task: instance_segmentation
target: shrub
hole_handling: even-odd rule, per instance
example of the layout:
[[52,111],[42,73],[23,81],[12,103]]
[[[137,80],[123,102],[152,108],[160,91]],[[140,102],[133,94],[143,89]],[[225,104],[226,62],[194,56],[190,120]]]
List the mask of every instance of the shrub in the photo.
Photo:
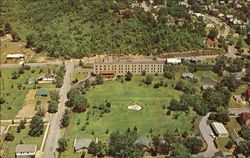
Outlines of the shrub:
[[5,141],[13,141],[15,138],[15,136],[10,133],[7,133],[5,137]]

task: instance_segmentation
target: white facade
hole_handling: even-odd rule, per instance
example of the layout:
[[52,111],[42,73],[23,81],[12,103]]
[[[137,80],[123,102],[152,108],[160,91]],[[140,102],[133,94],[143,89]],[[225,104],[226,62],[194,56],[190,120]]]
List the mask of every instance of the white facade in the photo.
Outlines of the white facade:
[[180,64],[181,63],[181,59],[175,58],[169,58],[168,60],[167,58],[167,63],[170,64]]
[[9,54],[5,57],[8,59],[18,59],[26,57],[22,54]]

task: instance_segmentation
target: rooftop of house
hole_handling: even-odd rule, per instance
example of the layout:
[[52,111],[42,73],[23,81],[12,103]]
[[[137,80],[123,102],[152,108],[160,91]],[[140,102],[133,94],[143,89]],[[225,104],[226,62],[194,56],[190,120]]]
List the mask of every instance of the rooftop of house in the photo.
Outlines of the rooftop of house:
[[20,144],[16,145],[16,150],[15,151],[16,153],[27,152],[32,153],[36,152],[37,146],[33,144]]
[[246,89],[246,95],[249,96],[250,96],[250,87]]
[[184,78],[194,78],[194,74],[190,73],[183,73],[182,76]]
[[207,44],[215,45],[219,44],[219,42],[215,40],[213,41],[209,39],[207,40],[206,41]]
[[135,142],[135,144],[143,145],[143,146],[147,147],[151,146],[148,144],[150,144],[148,139],[144,138],[145,137],[142,137],[138,138]]
[[83,149],[84,148],[88,148],[90,144],[92,141],[93,140],[85,139],[80,139],[79,142],[78,140],[74,146],[74,149],[77,150]]
[[240,117],[245,121],[250,120],[250,113],[248,112],[244,112],[240,114]]
[[40,89],[36,91],[36,95],[40,96],[41,95],[48,95],[49,93],[50,92],[46,89]]

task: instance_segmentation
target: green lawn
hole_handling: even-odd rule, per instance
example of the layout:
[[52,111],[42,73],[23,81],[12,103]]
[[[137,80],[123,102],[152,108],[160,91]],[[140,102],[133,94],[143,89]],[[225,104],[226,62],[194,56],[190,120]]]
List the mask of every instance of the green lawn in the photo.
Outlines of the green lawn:
[[[14,117],[21,108],[24,102],[25,97],[29,90],[34,88],[34,84],[27,84],[26,81],[30,78],[32,78],[40,76],[46,74],[44,73],[48,73],[48,68],[52,72],[58,68],[55,66],[50,66],[52,67],[32,68],[31,69],[31,70],[26,70],[24,74],[22,74],[19,78],[15,80],[11,79],[13,71],[18,71],[18,68],[5,69],[1,69],[2,76],[0,79],[0,85],[1,97],[5,98],[5,103],[0,105],[0,118],[3,119],[13,119]],[[37,88],[53,88],[56,87],[52,84],[39,84],[38,83]],[[16,86],[21,84],[21,88],[20,89]],[[44,72],[39,73],[41,68]],[[32,69],[36,71],[32,73],[31,74]]]
[[15,149],[16,145],[20,143],[21,139],[22,140],[24,144],[36,144],[38,148],[38,150],[40,149],[43,138],[43,135],[39,137],[32,137],[28,135],[29,129],[29,128],[27,125],[25,129],[24,129],[19,133],[16,132],[17,128],[18,127],[11,127],[8,132],[9,133],[13,134],[15,137],[14,141],[8,142],[5,141],[1,149],[8,153],[7,154],[5,158],[11,158],[15,157]]
[[235,140],[237,137],[236,133],[234,131],[235,128],[236,132],[239,132],[241,130],[241,126],[238,122],[236,118],[237,117],[230,117],[230,121],[226,124],[228,125],[225,125],[226,129],[228,130],[229,134],[232,138],[233,139]]
[[88,74],[83,72],[76,72],[72,74],[71,79],[73,82],[76,78],[78,81],[78,82],[82,81],[87,78]]
[[215,81],[220,81],[222,78],[215,73],[211,71],[199,71],[195,73],[195,77],[199,79],[199,81],[202,77],[206,77],[210,78]]
[[[76,114],[77,113],[72,114],[70,125],[67,132],[66,137],[69,137],[72,141],[76,138],[88,138],[93,139],[97,137],[106,142],[110,133],[119,130],[124,131],[129,128],[132,130],[136,126],[138,130],[138,135],[148,137],[150,136],[149,130],[153,128],[153,134],[161,134],[168,130],[174,133],[177,128],[180,134],[186,131],[193,134],[193,128],[192,119],[197,116],[192,110],[187,114],[180,112],[174,112],[169,116],[166,115],[166,109],[162,109],[163,104],[167,106],[172,98],[178,99],[182,92],[176,90],[170,87],[161,87],[158,89],[154,89],[152,85],[147,86],[140,81],[146,77],[136,76],[129,82],[122,83],[119,81],[107,81],[103,84],[89,90],[86,95],[91,106],[98,106],[108,100],[112,104],[110,113],[106,113],[100,118],[100,111],[89,107],[88,112],[90,113],[87,127],[85,131],[80,130],[86,124],[87,112]],[[126,107],[134,102],[143,107],[142,111],[129,111]],[[161,76],[154,77],[154,83],[158,82],[162,79],[165,79]],[[72,153],[71,148],[62,155]],[[179,115],[178,119],[173,119],[176,114]],[[110,131],[106,134],[107,129]],[[94,130],[94,135],[91,134]]]
[[219,150],[226,152],[230,152],[229,151],[226,147],[225,149],[225,146],[230,139],[231,138],[216,138],[215,142],[216,142],[217,145]]

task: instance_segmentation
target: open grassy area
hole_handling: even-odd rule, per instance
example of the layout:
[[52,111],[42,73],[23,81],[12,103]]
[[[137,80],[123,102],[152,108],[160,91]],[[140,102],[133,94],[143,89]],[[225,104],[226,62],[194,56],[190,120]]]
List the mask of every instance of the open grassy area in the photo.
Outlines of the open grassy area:
[[230,150],[226,148],[225,147],[225,146],[230,139],[231,138],[216,138],[215,142],[216,142],[217,145],[219,150],[226,152],[229,152]]
[[88,74],[84,72],[76,72],[72,74],[71,79],[73,81],[77,79],[78,81],[78,82],[82,81],[87,78]]
[[195,73],[195,77],[199,79],[199,80],[203,77],[211,78],[212,80],[217,81],[219,81],[223,78],[219,76],[215,73],[211,71],[198,71]]
[[[26,81],[30,78],[32,78],[40,76],[46,74],[44,73],[48,73],[48,68],[52,72],[58,68],[55,66],[50,66],[52,67],[32,68],[30,70],[26,70],[24,74],[20,75],[20,77],[19,78],[15,80],[11,79],[13,71],[18,71],[18,68],[5,69],[1,69],[2,76],[0,79],[0,84],[1,98],[2,96],[5,100],[5,104],[1,104],[0,111],[0,118],[3,119],[13,119],[15,115],[16,115],[23,105],[25,98],[25,97],[29,90],[35,88],[35,85],[33,84],[28,84]],[[52,84],[37,84],[36,88],[44,88],[49,89],[54,88],[56,87]],[[40,73],[40,69],[44,70]],[[34,74],[31,70],[35,70]],[[19,85],[20,87],[17,86]]]
[[[97,137],[106,142],[107,142],[110,133],[119,130],[124,131],[130,128],[131,130],[136,126],[138,130],[138,135],[148,137],[152,134],[148,131],[152,128],[153,130],[153,134],[162,134],[168,130],[176,134],[178,133],[182,134],[185,130],[191,134],[193,133],[193,126],[192,119],[197,117],[195,112],[191,111],[187,114],[182,112],[174,112],[169,116],[165,114],[167,110],[162,108],[163,105],[168,106],[171,99],[173,98],[178,99],[182,92],[176,90],[171,87],[161,87],[158,89],[153,88],[153,84],[148,86],[140,81],[146,77],[136,76],[129,82],[125,81],[123,84],[119,81],[107,81],[103,84],[90,89],[86,95],[91,106],[98,106],[107,100],[112,104],[110,113],[106,113],[100,118],[100,110],[89,108],[87,112],[78,114],[74,113],[72,115],[71,122],[66,135],[72,141],[76,138],[88,138],[93,139]],[[133,104],[133,102],[143,107],[141,111],[131,111],[127,109],[127,106]],[[89,126],[88,124],[85,131],[81,130],[87,121],[87,113],[89,113]],[[154,83],[158,82],[164,77],[160,76],[154,78]],[[68,155],[72,154],[73,150],[69,149],[62,155]],[[173,117],[179,115],[177,119]],[[108,129],[109,133],[105,133]],[[72,148],[71,144],[68,148]]]
[[14,141],[6,142],[6,140],[1,148],[3,150],[8,154],[3,158],[11,158],[15,157],[15,149],[16,145],[20,143],[21,139],[22,140],[24,144],[36,144],[38,148],[38,150],[40,149],[43,138],[44,135],[43,135],[39,137],[32,137],[28,135],[29,129],[29,128],[27,125],[25,129],[24,129],[19,133],[16,132],[17,128],[18,127],[11,127],[8,132],[9,133],[13,134],[15,137]]
[[237,137],[236,133],[240,131],[241,130],[241,126],[238,122],[236,118],[237,117],[230,117],[230,120],[225,126],[229,133],[229,134],[234,141]]

